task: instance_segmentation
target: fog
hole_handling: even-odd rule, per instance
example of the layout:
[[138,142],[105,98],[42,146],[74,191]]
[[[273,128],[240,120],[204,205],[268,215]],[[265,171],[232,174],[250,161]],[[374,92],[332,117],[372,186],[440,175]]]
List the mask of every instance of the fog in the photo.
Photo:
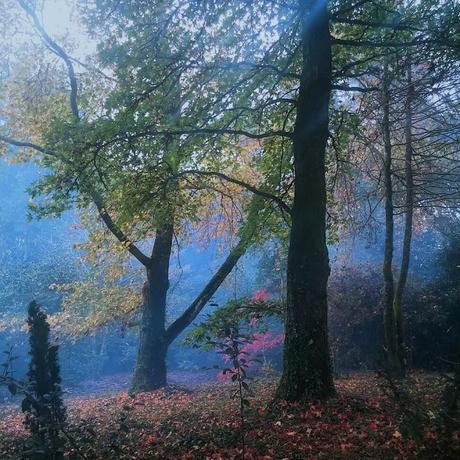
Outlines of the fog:
[[118,459],[271,460],[335,458],[435,459],[460,458],[460,7],[455,0],[262,0],[258,2],[199,0],[0,0],[0,356],[0,460]]
[[[14,362],[14,374],[22,379],[27,369],[28,357],[27,329],[25,325],[27,304],[35,299],[51,315],[60,310],[63,298],[68,293],[53,289],[53,285],[77,282],[91,276],[89,268],[83,257],[85,251],[76,247],[88,237],[79,224],[79,214],[73,209],[54,219],[28,218],[30,197],[27,190],[44,171],[32,165],[10,163],[5,160],[1,162],[0,215],[2,267],[1,282],[1,349],[6,351],[10,345],[18,359]],[[331,338],[337,373],[378,368],[383,333],[381,321],[383,316],[380,297],[383,282],[381,272],[383,252],[383,234],[377,225],[365,232],[351,236],[329,247],[331,264],[330,295]],[[107,325],[84,336],[70,338],[65,334],[54,333],[60,344],[61,367],[64,388],[68,394],[107,393],[128,388],[135,363],[138,344],[138,328],[121,321],[109,321]],[[193,299],[222,260],[225,251],[217,243],[199,244],[176,248],[170,269],[171,277],[168,295],[168,322],[172,321]],[[427,297],[425,290],[437,281],[441,268],[439,262],[445,240],[441,227],[438,231],[425,229],[415,235],[408,294],[406,298],[407,318],[445,307]],[[264,267],[269,253],[261,256],[252,251],[246,255],[189,329],[206,319],[208,315],[231,299],[248,297],[265,288],[274,300],[284,296],[278,274],[273,272],[273,266]],[[217,380],[218,371],[211,369],[222,362],[215,351],[198,349],[184,343],[183,335],[169,349],[167,363],[171,383],[193,385]],[[411,345],[423,349],[417,351],[421,357],[438,337],[410,336]],[[281,344],[268,352],[274,371],[281,369]],[[423,367],[442,368],[441,354],[421,361]],[[273,318],[269,323],[274,334],[283,330],[280,322]],[[356,312],[365,316],[356,323]],[[402,242],[398,233],[396,246]],[[268,251],[274,247],[267,245],[264,250]],[[10,399],[4,391],[5,402]],[[401,254],[396,253],[396,264]]]

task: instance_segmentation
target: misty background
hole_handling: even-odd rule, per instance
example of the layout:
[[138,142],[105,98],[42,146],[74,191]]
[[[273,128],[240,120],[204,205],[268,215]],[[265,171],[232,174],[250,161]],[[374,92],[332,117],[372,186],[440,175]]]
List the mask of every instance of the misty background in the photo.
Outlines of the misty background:
[[[82,250],[75,247],[87,237],[75,211],[68,211],[57,219],[28,219],[29,187],[44,172],[31,164],[11,163],[4,159],[0,163],[0,271],[0,350],[6,350],[12,345],[15,357],[14,372],[21,379],[27,370],[26,306],[34,298],[52,315],[60,310],[65,293],[52,287],[81,280],[91,275]],[[380,298],[382,283],[381,268],[383,248],[382,232],[377,223],[359,234],[345,235],[338,245],[330,244],[331,274],[329,294],[330,308],[331,345],[336,373],[374,369],[379,363],[383,338]],[[405,297],[407,340],[409,365],[416,368],[443,369],[448,362],[451,351],[455,348],[448,331],[458,320],[458,312],[446,286],[449,282],[443,263],[444,259],[456,256],[452,248],[452,219],[433,217],[433,229],[419,229],[415,233],[408,291]],[[137,328],[135,324],[114,321],[91,334],[71,339],[64,334],[58,334],[64,388],[70,393],[103,391],[115,388],[127,388],[137,353]],[[284,295],[283,276],[285,257],[280,251],[272,251],[277,242],[271,242],[264,248],[257,246],[246,255],[194,323],[199,323],[218,306],[233,298],[250,297],[259,290],[266,290],[272,299],[280,299]],[[225,254],[217,242],[206,245],[197,243],[176,249],[171,269],[171,288],[168,296],[171,318],[186,307],[210,276]],[[220,361],[215,352],[198,349],[184,343],[183,337],[172,345],[168,355],[168,365],[171,381],[179,383],[201,382],[215,379],[217,371],[208,369]],[[281,345],[268,352],[268,361],[275,372],[281,365]],[[281,331],[282,325],[273,319],[270,330]],[[113,375],[108,389],[104,387],[105,378]]]

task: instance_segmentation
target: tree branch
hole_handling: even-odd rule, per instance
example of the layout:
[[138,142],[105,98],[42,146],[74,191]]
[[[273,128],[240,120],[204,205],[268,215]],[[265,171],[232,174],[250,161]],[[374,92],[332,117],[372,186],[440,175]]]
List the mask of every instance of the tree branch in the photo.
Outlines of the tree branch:
[[257,224],[259,211],[263,208],[263,199],[259,197],[251,202],[252,207],[245,225],[242,230],[239,241],[204,288],[186,310],[167,328],[165,336],[167,343],[170,344],[194,320],[203,309],[225,279],[235,266],[239,260],[244,254],[250,245],[258,227]]
[[343,18],[336,16],[332,17],[332,21],[336,23],[343,24],[354,25],[366,27],[379,28],[395,30],[407,30],[417,32],[426,32],[425,30],[417,28],[409,24],[390,22],[386,20],[380,21],[367,21],[356,19]]
[[291,208],[279,197],[268,192],[261,190],[254,186],[236,178],[233,178],[223,173],[214,171],[186,170],[177,174],[176,177],[188,175],[209,176],[218,178],[234,184],[238,185],[255,194],[268,199],[276,203],[281,209],[285,211],[289,214],[291,213]]
[[0,135],[0,141],[2,141],[7,144],[19,147],[30,148],[31,148],[43,154],[55,156],[44,148],[39,145],[30,142],[17,140],[9,137],[7,136]]
[[460,43],[450,42],[444,40],[430,39],[415,39],[410,41],[404,42],[381,41],[345,39],[338,38],[332,37],[332,44],[337,45],[357,47],[384,48],[396,48],[411,47],[425,45],[429,45],[436,44],[446,46],[451,48],[460,49]]
[[[109,230],[120,242],[124,244],[128,250],[139,262],[145,266],[150,265],[150,258],[144,254],[142,252],[123,232],[116,224],[107,211],[101,197],[94,190],[90,190],[89,194],[97,209],[102,219]],[[0,135],[0,140],[8,144],[21,147],[31,148],[45,155],[49,155],[58,158],[55,153],[39,145],[29,142],[20,141],[6,136]]]
[[332,85],[331,88],[333,90],[345,91],[356,92],[360,92],[365,93],[370,92],[377,91],[380,89],[376,87],[361,87],[357,86],[339,85]]
[[51,38],[45,30],[39,20],[33,7],[25,0],[17,0],[19,4],[31,19],[35,28],[45,44],[48,46],[51,51],[63,60],[67,68],[71,91],[70,92],[70,104],[72,113],[76,121],[80,119],[77,100],[78,88],[74,67],[71,59],[64,49]]
[[[148,130],[144,132],[144,134],[159,135],[172,136],[210,134],[222,134],[238,135],[253,139],[262,139],[279,136],[283,137],[292,138],[293,134],[290,132],[282,130],[269,131],[264,133],[252,133],[244,130],[227,128],[190,128],[188,129],[180,129],[172,131],[164,131]],[[142,132],[132,137],[144,137]]]
[[108,212],[105,206],[101,197],[95,192],[91,190],[90,194],[95,205],[98,211],[100,216],[109,230],[127,249],[140,263],[146,267],[150,266],[151,259],[142,252],[124,233],[116,224]]

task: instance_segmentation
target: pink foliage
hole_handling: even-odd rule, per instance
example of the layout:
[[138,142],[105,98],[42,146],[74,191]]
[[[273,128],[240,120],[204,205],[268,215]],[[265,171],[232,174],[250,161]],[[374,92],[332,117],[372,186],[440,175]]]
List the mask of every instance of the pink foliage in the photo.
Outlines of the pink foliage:
[[256,302],[262,302],[268,299],[269,295],[269,293],[266,289],[262,289],[255,292],[254,293],[252,297],[252,299]]
[[[256,358],[257,355],[274,348],[284,342],[284,334],[281,333],[274,335],[269,332],[262,333],[253,333],[252,336],[253,339],[251,343],[248,343],[240,350],[246,360],[250,363],[251,360]],[[216,377],[219,382],[223,382],[229,380],[231,377],[231,371],[224,374],[221,370]],[[229,361],[229,357],[225,356],[223,358],[225,362]]]
[[[258,324],[259,320],[255,315],[249,322],[249,326],[254,332],[251,333],[251,342],[243,346],[240,351],[240,357],[243,357],[247,360],[248,364],[255,359],[258,354],[261,354],[268,350],[272,349],[283,343],[284,339],[284,334],[280,333],[275,335],[269,332],[256,332],[254,331]],[[268,299],[270,295],[267,289],[261,289],[254,292],[252,298],[253,302],[262,302]],[[217,380],[222,382],[231,378],[232,373],[228,372],[224,374],[221,370],[217,376]],[[223,356],[224,362],[228,362],[231,359],[227,356]]]
[[223,371],[220,371],[217,375],[216,377],[217,381],[222,382],[228,381],[231,377],[232,374],[229,372],[225,373],[225,375]]
[[263,333],[254,333],[252,342],[245,345],[242,351],[247,353],[250,355],[254,355],[265,351],[274,348],[282,343],[284,339],[284,334],[280,334],[274,335],[269,332]]

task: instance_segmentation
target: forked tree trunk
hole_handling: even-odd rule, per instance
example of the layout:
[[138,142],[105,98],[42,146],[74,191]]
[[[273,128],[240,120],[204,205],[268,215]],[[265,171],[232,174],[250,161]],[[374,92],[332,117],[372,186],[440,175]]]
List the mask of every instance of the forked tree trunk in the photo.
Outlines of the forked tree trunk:
[[385,211],[386,215],[385,226],[386,230],[385,237],[385,248],[383,272],[384,276],[384,316],[386,363],[387,371],[394,377],[401,378],[405,377],[406,367],[403,326],[402,298],[408,275],[410,259],[413,219],[414,195],[414,186],[412,166],[413,147],[412,140],[412,105],[414,93],[411,64],[408,60],[407,67],[407,94],[405,104],[405,195],[405,201],[404,205],[405,211],[404,232],[401,263],[398,280],[395,287],[392,267],[394,246],[394,216],[392,173],[392,150],[390,132],[390,81],[387,64],[384,69],[383,96],[383,121],[382,125],[385,151],[384,178],[385,186]]
[[406,363],[403,324],[402,299],[407,280],[409,268],[410,260],[413,220],[414,196],[414,184],[412,166],[413,149],[412,138],[412,103],[414,96],[414,89],[412,81],[412,72],[410,60],[407,65],[407,94],[405,108],[405,181],[406,185],[404,206],[405,210],[404,235],[400,272],[394,295],[394,301],[393,306],[396,332],[397,336],[397,348],[398,358],[401,368],[401,375],[405,374]]
[[193,321],[202,310],[240,259],[246,252],[259,228],[259,214],[264,208],[264,199],[254,196],[249,206],[247,221],[244,226],[240,229],[238,242],[203,289],[188,307],[169,327],[165,329],[166,303],[166,298],[169,285],[169,262],[172,248],[173,230],[172,225],[166,225],[158,230],[149,264],[147,270],[147,281],[144,287],[144,304],[139,341],[139,347],[136,365],[131,388],[132,393],[154,390],[167,385],[167,376],[166,357],[169,346]]
[[140,330],[138,354],[131,389],[133,393],[157,389],[166,385],[167,381],[166,356],[168,346],[165,338],[166,298],[169,285],[169,264],[172,248],[174,230],[172,225],[167,224],[157,230],[150,263],[147,269],[147,278],[143,291],[143,305],[142,318]]
[[278,398],[293,400],[327,398],[335,393],[332,374],[327,325],[327,284],[330,270],[326,242],[326,207],[325,152],[328,135],[329,105],[331,86],[331,42],[329,28],[329,18],[326,0],[299,0],[302,23],[303,68],[301,77],[293,144],[295,183],[287,274],[287,298],[285,332],[284,363],[283,373],[277,393]]

